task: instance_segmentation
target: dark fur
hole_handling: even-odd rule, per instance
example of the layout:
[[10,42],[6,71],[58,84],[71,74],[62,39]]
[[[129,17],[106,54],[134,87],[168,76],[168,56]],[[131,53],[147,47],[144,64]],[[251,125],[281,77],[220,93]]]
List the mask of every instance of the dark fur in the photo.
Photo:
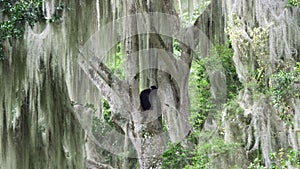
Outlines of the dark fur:
[[155,86],[151,86],[151,89],[147,89],[143,90],[140,94],[140,100],[142,108],[143,111],[150,110],[151,108],[150,95],[151,91],[154,92],[151,90],[157,90],[157,87]]

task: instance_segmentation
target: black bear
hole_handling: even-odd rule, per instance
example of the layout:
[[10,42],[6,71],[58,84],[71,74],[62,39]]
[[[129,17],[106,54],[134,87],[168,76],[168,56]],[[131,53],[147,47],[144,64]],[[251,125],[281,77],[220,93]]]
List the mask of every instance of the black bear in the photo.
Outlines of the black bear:
[[140,100],[143,111],[150,110],[151,108],[151,92],[156,93],[157,87],[155,86],[151,86],[151,88],[150,89],[146,89],[141,92],[140,95]]

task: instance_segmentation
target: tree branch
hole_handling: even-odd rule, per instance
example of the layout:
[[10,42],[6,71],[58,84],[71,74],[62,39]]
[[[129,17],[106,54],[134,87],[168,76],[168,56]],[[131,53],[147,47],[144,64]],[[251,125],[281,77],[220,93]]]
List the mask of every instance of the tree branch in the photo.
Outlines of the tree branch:
[[126,113],[130,111],[130,108],[128,107],[129,93],[129,85],[125,82],[116,77],[106,65],[97,59],[95,58],[94,62],[92,63],[87,59],[81,51],[79,51],[79,53],[78,62],[83,71],[87,74],[90,79],[109,103],[114,113],[115,112],[122,113],[122,115],[127,115]]
[[113,73],[103,62],[98,59],[100,58],[94,57],[93,58],[93,62],[89,61],[88,60],[85,56],[83,52],[80,50],[79,49],[79,53],[82,58],[83,59],[95,70],[108,85],[114,90],[118,89],[120,84],[121,86],[122,84],[123,89],[128,86],[125,82],[121,80],[116,76]]

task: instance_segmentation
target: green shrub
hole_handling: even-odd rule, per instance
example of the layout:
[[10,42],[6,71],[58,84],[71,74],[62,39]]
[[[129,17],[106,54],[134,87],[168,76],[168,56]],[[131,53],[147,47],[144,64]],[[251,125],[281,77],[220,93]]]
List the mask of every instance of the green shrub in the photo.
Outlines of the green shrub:
[[191,158],[191,155],[190,150],[189,150],[185,148],[179,143],[169,143],[167,147],[167,149],[162,155],[162,168],[165,169],[181,169],[185,166],[189,164],[190,164],[192,156]]

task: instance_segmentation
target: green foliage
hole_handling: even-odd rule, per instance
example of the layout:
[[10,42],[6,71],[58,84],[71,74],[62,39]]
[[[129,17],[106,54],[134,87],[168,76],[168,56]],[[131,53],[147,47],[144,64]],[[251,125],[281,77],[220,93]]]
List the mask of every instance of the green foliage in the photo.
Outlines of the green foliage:
[[[102,102],[103,105],[102,110],[102,117],[98,118],[99,117],[93,116],[92,128],[93,132],[93,133],[97,133],[102,135],[106,133],[111,131],[111,130],[114,125],[112,119],[112,113],[110,109],[110,107],[107,101],[108,100],[103,99]],[[86,105],[89,107],[94,109],[94,106],[92,105]]]
[[[261,93],[265,93],[268,85],[267,82],[267,77],[265,77],[265,70],[268,70],[269,64],[270,66],[268,45],[269,39],[269,29],[266,27],[255,27],[249,30],[249,36],[245,36],[243,30],[244,23],[236,13],[232,14],[233,19],[233,23],[226,28],[226,32],[229,36],[230,40],[236,44],[239,51],[239,58],[243,65],[248,65],[248,69],[249,75],[247,81],[247,87],[256,92]],[[255,64],[253,61],[253,55],[255,58]]]
[[[267,78],[265,75],[265,70],[267,70],[270,64],[269,61],[269,51],[268,47],[269,37],[269,29],[268,29],[264,27],[254,27],[253,29],[249,30],[250,32],[250,37],[252,40],[250,44],[250,46],[255,57],[256,64],[255,65],[256,68],[253,68],[253,66],[250,60],[248,60],[248,67],[249,75],[247,87],[248,87],[257,93],[266,93],[268,84],[267,83]],[[249,51],[250,50],[246,49],[245,52]]]
[[97,110],[95,106],[95,105],[87,103],[85,106],[86,107],[93,109],[94,112],[98,111]]
[[180,44],[178,40],[174,39],[173,42],[173,55],[178,58],[179,57],[180,57],[182,50],[180,46]]
[[3,43],[0,39],[0,60],[3,60],[5,58],[4,51],[5,50],[4,47]]
[[281,71],[278,73],[274,74],[271,76],[272,82],[271,91],[273,95],[275,98],[274,100],[275,104],[282,103],[286,103],[289,98],[293,95],[294,86],[293,85],[295,80],[295,76],[290,72]]
[[241,85],[238,78],[232,57],[233,55],[233,50],[228,47],[223,45],[219,45],[214,47],[211,51],[211,55],[208,57],[195,60],[192,65],[191,70],[191,77],[190,82],[191,80],[192,85],[196,86],[198,92],[197,93],[196,98],[191,98],[192,106],[191,117],[191,121],[194,128],[196,130],[200,129],[204,122],[208,113],[209,113],[214,106],[211,98],[209,77],[207,71],[207,69],[218,69],[224,72],[226,77],[227,97],[228,101],[234,98],[238,92],[239,88]]
[[269,39],[269,29],[262,27],[255,27],[251,30],[250,31],[250,36],[252,40],[250,44],[255,56],[256,56],[258,64],[259,67],[266,68],[268,63],[268,59],[269,51],[267,47]]
[[111,113],[109,102],[108,104],[107,100],[103,99],[103,118],[107,124],[108,124],[113,127],[114,125],[112,119],[112,111]]
[[216,159],[222,155],[226,156],[230,154],[239,145],[235,144],[226,144],[223,139],[215,136],[210,133],[205,133],[195,132],[190,135],[188,139],[190,141],[197,144],[194,150],[191,150],[182,146],[180,143],[169,143],[166,150],[162,156],[163,168],[182,169],[182,168],[187,169],[209,169],[211,166],[211,161]]
[[201,130],[195,130],[191,132],[188,137],[187,140],[191,143],[195,145],[197,145],[199,142],[199,137],[201,132],[199,131]]
[[299,76],[300,74],[300,62],[297,62],[295,67],[294,70],[296,75]]
[[204,135],[201,135],[201,139],[207,140],[202,142],[201,142],[192,153],[193,154],[192,163],[191,165],[187,165],[184,169],[200,169],[198,168],[205,169],[209,169],[211,166],[211,160],[216,159],[220,156],[222,155],[226,155],[226,156],[234,150],[237,145],[238,144],[226,144],[222,138],[219,138],[211,135],[207,133],[204,133]]
[[219,61],[225,71],[226,78],[227,92],[227,100],[230,100],[236,96],[237,92],[239,89],[240,84],[236,70],[235,65],[232,58],[233,56],[233,49],[226,46],[230,45],[229,44],[225,46],[223,45],[215,46],[212,51],[211,53],[212,57],[213,58]]
[[276,73],[274,73],[269,76],[265,76],[265,67],[260,67],[256,69],[254,75],[249,76],[252,77],[248,83],[246,84],[248,88],[252,89],[255,95],[263,94],[271,99],[274,107],[276,108],[276,111],[282,120],[288,125],[293,126],[294,111],[292,108],[293,106],[291,102],[291,98],[296,98],[300,96],[300,63],[298,62],[293,69],[290,65],[284,65],[280,70]]
[[42,1],[40,0],[21,0],[14,3],[13,1],[9,0],[0,0],[0,6],[2,7],[4,15],[7,16],[8,19],[4,21],[0,24],[0,38],[1,40],[6,39],[11,37],[16,38],[21,38],[24,32],[24,25],[26,21],[30,26],[34,26],[35,22],[45,21],[45,20],[42,9]]
[[44,16],[42,10],[42,1],[40,0],[33,1],[25,0],[15,1],[17,2],[10,0],[0,0],[0,5],[1,11],[5,17],[3,18],[5,19],[0,22],[0,59],[4,59],[4,45],[3,43],[6,39],[11,38],[20,38],[22,37],[25,30],[24,31],[24,26],[26,22],[31,26],[34,26],[35,23],[44,20]]
[[162,118],[162,128],[163,132],[168,132],[167,126],[163,115]]
[[234,119],[236,115],[243,113],[244,110],[242,109],[237,101],[238,100],[233,99],[229,101],[226,103],[227,112],[228,111],[229,111],[230,116],[233,116]]
[[184,169],[200,169],[198,168],[205,169],[209,169],[209,165],[210,161],[208,154],[205,152],[202,153],[204,154],[199,154],[199,152],[195,152],[194,155],[192,164],[190,165],[185,166]]
[[179,143],[169,143],[167,147],[167,149],[162,155],[162,168],[165,169],[171,169],[169,168],[176,169],[181,169],[185,166],[189,164],[190,164],[191,159],[191,155],[190,151],[185,148]]
[[300,160],[299,162],[298,158],[300,154],[298,151],[298,156],[294,149],[287,150],[281,149],[276,153],[270,153],[270,157],[274,162],[272,166],[272,169],[284,169],[288,167],[288,163],[289,164],[295,167],[295,168],[299,168],[300,166]]
[[261,164],[261,160],[259,158],[255,158],[253,162],[252,161],[248,167],[248,169],[266,169],[266,167],[265,167]]
[[[288,168],[288,165],[293,166],[293,168],[300,168],[300,162],[299,158],[300,156],[300,152],[297,153],[295,150],[291,149],[286,150],[282,149],[281,148],[278,152],[274,152],[269,154],[269,157],[272,161],[272,163],[270,167],[268,168],[274,169],[284,169]],[[252,161],[248,167],[248,169],[265,169],[268,167],[265,167],[262,163],[262,159],[261,161],[260,157],[256,157],[253,162]]]
[[[125,72],[122,65],[122,46],[120,41],[119,43],[117,43],[115,47],[112,50],[114,51],[110,51],[113,53],[113,56],[108,58],[106,61],[106,65],[110,68],[113,73],[121,79],[125,79]],[[110,56],[112,55],[107,55]]]
[[300,87],[295,84],[299,82],[300,77],[299,70],[299,64],[298,62],[294,68],[294,71],[290,72],[291,71],[285,71],[281,70],[281,71],[277,73],[272,75],[270,79],[271,81],[270,88],[270,92],[272,99],[273,97],[273,105],[279,109],[279,115],[283,121],[284,120],[287,124],[293,126],[293,111],[291,107],[290,99],[295,97],[299,97],[300,95]]
[[263,67],[261,67],[256,69],[252,72],[250,72],[248,80],[248,82],[244,84],[248,88],[256,94],[263,94],[261,93],[267,94],[268,92],[268,86],[265,75],[265,68]]
[[299,4],[298,0],[288,0],[288,2],[286,6],[289,7],[298,6]]
[[247,51],[249,50],[250,46],[250,41],[244,36],[242,35],[244,34],[243,29],[243,23],[238,14],[234,13],[232,15],[233,20],[233,24],[229,23],[229,25],[225,30],[226,34],[230,35],[229,36],[230,41],[236,44],[237,46],[237,47],[242,54],[243,55],[241,59],[242,59],[242,62],[246,63],[249,58],[249,54]]
[[[64,3],[62,2],[60,2],[56,5],[55,10],[55,11],[51,18],[50,17],[49,22],[53,23],[54,22],[61,22],[62,20],[63,11],[65,8],[65,7]],[[70,9],[68,8],[66,8],[66,9]]]
[[[3,43],[6,39],[13,38],[20,38],[23,36],[25,29],[25,23],[27,23],[32,27],[38,22],[45,22],[46,20],[44,14],[42,10],[43,6],[43,0],[20,0],[16,1],[10,0],[0,0],[0,8],[2,9],[0,12],[3,12],[4,18],[4,19],[0,24],[0,59],[4,59],[4,50]],[[63,8],[64,10],[64,5],[60,2],[56,8],[56,10],[54,16],[48,21],[52,22],[57,21],[61,19]]]
[[[233,55],[233,50],[227,46],[216,46],[210,51],[211,55],[205,58],[197,59],[193,62],[191,69],[191,77],[190,81],[192,86],[196,86],[198,92],[195,98],[191,98],[192,107],[191,116],[191,121],[194,130],[187,139],[197,147],[191,151],[185,150],[180,151],[186,154],[186,158],[178,157],[175,155],[177,146],[168,147],[162,162],[169,165],[165,167],[174,168],[181,163],[180,167],[184,166],[185,169],[200,169],[210,168],[212,158],[213,159],[217,159],[221,155],[225,155],[235,148],[236,144],[225,144],[223,139],[210,135],[200,132],[208,114],[214,106],[210,91],[210,84],[208,72],[211,69],[216,69],[224,72],[226,77],[227,93],[227,100],[231,105],[232,109],[238,113],[243,111],[238,104],[234,104],[234,101],[229,102],[235,98],[241,85],[238,78],[232,57]],[[186,152],[190,152],[187,156]],[[170,165],[174,163],[174,166]]]
[[210,91],[210,87],[208,74],[206,72],[205,63],[204,59],[200,60],[196,60],[192,65],[191,72],[191,78],[193,78],[194,82],[193,82],[197,89],[197,95],[192,98],[192,108],[191,115],[190,119],[194,129],[196,130],[200,130],[205,120],[207,115],[211,109],[212,105],[212,103]]

